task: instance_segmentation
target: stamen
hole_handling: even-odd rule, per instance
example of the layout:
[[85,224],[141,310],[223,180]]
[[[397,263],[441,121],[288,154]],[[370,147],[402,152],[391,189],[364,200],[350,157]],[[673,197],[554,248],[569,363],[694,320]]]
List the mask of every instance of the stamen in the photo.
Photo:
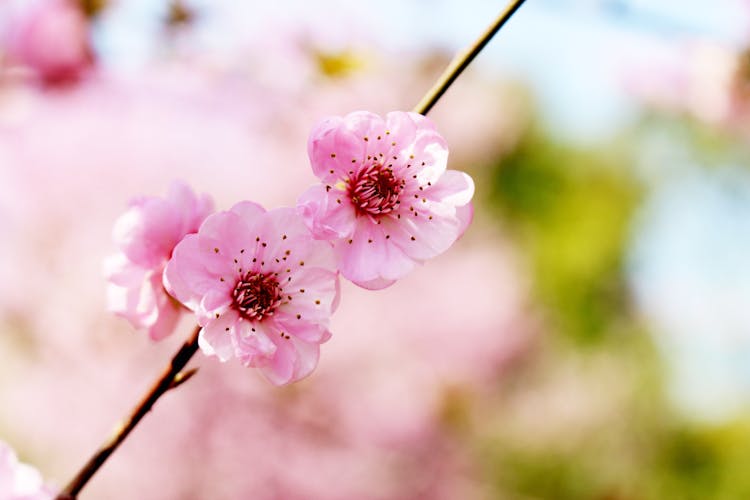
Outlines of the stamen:
[[349,196],[357,211],[358,215],[376,215],[388,213],[394,210],[398,203],[399,195],[403,186],[402,182],[394,176],[392,169],[383,167],[383,165],[376,163],[360,171],[349,179]]
[[248,271],[237,283],[232,293],[233,301],[233,307],[244,317],[248,319],[260,321],[267,316],[272,316],[281,302],[281,289],[273,273],[263,274],[253,271]]

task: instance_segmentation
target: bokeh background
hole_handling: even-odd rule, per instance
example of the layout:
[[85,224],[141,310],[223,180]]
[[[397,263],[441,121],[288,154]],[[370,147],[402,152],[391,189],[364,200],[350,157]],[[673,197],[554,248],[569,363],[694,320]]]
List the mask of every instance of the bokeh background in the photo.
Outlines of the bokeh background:
[[[332,339],[323,346],[320,367],[310,378],[289,388],[273,388],[251,369],[197,356],[198,375],[162,400],[83,492],[81,499],[593,499],[750,499],[750,185],[750,5],[747,1],[537,0],[528,2],[429,115],[451,144],[451,167],[471,172],[477,182],[475,223],[456,246],[387,290],[371,293],[345,283]],[[220,210],[249,198],[270,207],[291,204],[314,179],[306,158],[306,134],[319,118],[363,108],[380,113],[413,107],[455,53],[476,37],[503,6],[486,0],[382,0],[378,2],[236,2],[228,0],[0,0],[0,437],[61,488],[130,408],[192,328],[188,317],[174,336],[156,345],[105,310],[101,260],[113,251],[111,225],[134,195],[161,195],[176,177],[213,196]]]

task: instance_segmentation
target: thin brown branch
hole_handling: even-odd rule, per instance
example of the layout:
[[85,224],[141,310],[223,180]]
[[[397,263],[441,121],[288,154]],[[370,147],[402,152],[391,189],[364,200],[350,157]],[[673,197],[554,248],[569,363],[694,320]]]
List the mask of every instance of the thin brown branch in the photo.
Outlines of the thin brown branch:
[[512,0],[480,37],[470,46],[456,56],[433,86],[412,111],[426,115],[458,77],[463,72],[494,36],[512,16],[524,2],[526,0]]
[[162,374],[153,384],[150,389],[127,417],[118,425],[110,438],[97,450],[66,487],[56,498],[56,500],[70,500],[75,499],[77,495],[109,457],[150,410],[158,399],[169,390],[185,382],[195,373],[195,369],[182,372],[183,369],[198,349],[198,335],[201,327],[197,327],[191,336],[175,354]]

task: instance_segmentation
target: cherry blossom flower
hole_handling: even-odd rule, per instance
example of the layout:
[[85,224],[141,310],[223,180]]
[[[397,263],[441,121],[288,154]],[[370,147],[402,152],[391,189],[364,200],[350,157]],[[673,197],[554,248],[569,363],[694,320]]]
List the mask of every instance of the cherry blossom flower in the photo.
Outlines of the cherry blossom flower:
[[69,0],[43,0],[31,4],[12,21],[7,44],[8,53],[12,61],[27,67],[34,71],[45,84],[65,83],[77,80],[93,62],[93,53],[90,42],[88,21],[76,2]]
[[0,440],[0,499],[7,500],[51,500],[54,495],[44,484],[40,473],[35,469],[29,465],[19,462],[17,457],[12,449],[5,443]]
[[339,292],[338,278],[330,245],[314,239],[294,208],[283,208],[267,211],[257,204],[246,201],[235,205],[231,210],[215,214],[206,219],[197,234],[188,236],[178,244],[164,274],[164,284],[176,299],[195,312],[202,327],[198,343],[205,354],[216,355],[222,362],[236,356],[245,366],[257,367],[271,383],[281,385],[301,379],[310,374],[316,367],[319,355],[319,344],[329,339],[331,335],[328,328],[329,316],[337,307]]
[[134,327],[147,330],[152,340],[160,340],[171,334],[179,318],[181,306],[166,293],[162,283],[163,270],[175,246],[187,234],[196,232],[203,221],[213,209],[213,201],[206,195],[196,196],[188,186],[180,182],[174,182],[169,188],[166,198],[144,197],[133,200],[130,207],[115,223],[113,235],[120,252],[105,260],[105,273],[109,281],[108,292],[108,307],[110,311],[127,319]]
[[390,285],[413,269],[414,265],[441,254],[451,246],[467,227],[473,215],[471,203],[474,187],[472,179],[465,173],[446,169],[448,153],[447,144],[428,119],[416,113],[392,112],[384,119],[372,113],[362,111],[351,113],[344,117],[333,117],[323,120],[309,136],[308,151],[313,170],[323,183],[311,188],[299,198],[298,207],[316,239],[332,240],[342,276],[365,288],[379,289]]

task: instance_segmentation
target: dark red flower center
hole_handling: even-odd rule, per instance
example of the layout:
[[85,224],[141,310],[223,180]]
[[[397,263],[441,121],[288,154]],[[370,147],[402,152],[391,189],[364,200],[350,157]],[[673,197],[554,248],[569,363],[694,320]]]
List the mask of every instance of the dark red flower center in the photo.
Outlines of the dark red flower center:
[[399,195],[405,183],[394,176],[392,169],[378,164],[373,164],[350,177],[348,185],[350,199],[354,205],[358,214],[363,215],[376,215],[389,213],[395,209],[399,203]]
[[260,321],[266,316],[271,316],[281,303],[281,289],[273,273],[263,274],[252,271],[248,271],[237,283],[232,293],[234,307],[247,319]]

